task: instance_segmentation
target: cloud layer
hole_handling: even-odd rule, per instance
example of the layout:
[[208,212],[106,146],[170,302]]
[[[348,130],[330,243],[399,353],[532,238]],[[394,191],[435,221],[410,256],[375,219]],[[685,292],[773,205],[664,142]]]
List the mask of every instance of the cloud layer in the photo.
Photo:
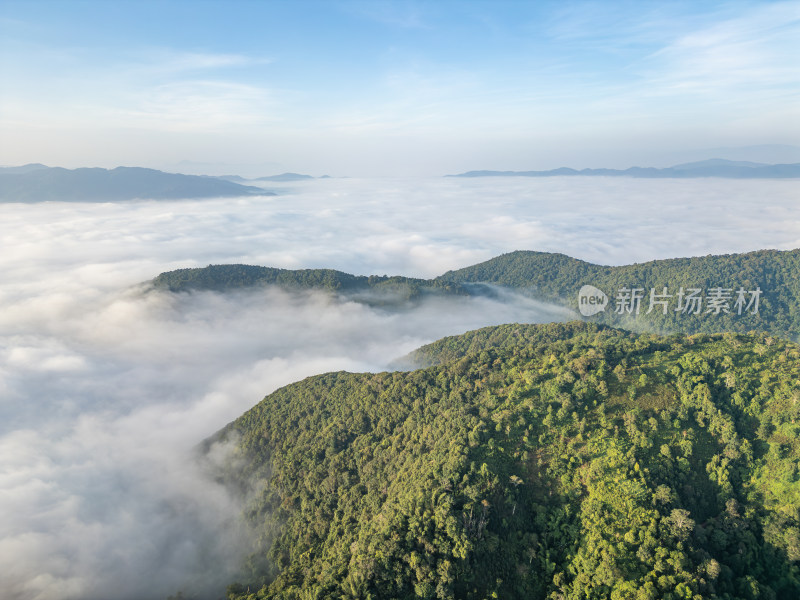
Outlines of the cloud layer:
[[235,575],[236,561],[247,546],[247,537],[235,527],[239,500],[212,482],[192,454],[195,445],[278,387],[309,375],[332,370],[379,370],[408,351],[440,337],[493,323],[566,319],[569,314],[516,296],[503,303],[488,299],[435,300],[405,312],[389,312],[317,293],[290,294],[275,288],[227,295],[208,293],[173,295],[149,291],[137,284],[167,269],[237,261],[289,268],[330,267],[361,274],[433,276],[516,249],[561,251],[596,263],[619,264],[656,258],[800,246],[800,216],[793,182],[701,180],[553,179],[322,180],[286,185],[281,196],[227,200],[93,204],[0,205],[0,407],[0,591],[9,599],[161,599],[178,591],[217,597]]

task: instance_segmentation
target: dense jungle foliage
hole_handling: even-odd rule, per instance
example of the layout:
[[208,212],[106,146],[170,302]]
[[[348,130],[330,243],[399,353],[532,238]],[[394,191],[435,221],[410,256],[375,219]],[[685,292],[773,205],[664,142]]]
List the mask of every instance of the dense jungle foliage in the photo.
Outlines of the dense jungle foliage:
[[357,276],[330,269],[310,269],[294,270],[235,264],[231,265],[210,265],[204,268],[181,269],[163,273],[152,280],[154,288],[177,292],[200,290],[226,291],[259,286],[274,285],[293,290],[316,289],[350,295],[369,303],[376,300],[387,300],[406,301],[419,299],[425,293],[468,295],[460,284],[442,281],[419,279],[396,276]]
[[[609,305],[605,311],[587,319],[635,330],[664,333],[682,332],[765,331],[797,341],[800,334],[800,251],[761,250],[749,253],[660,260],[616,267],[595,265],[560,254],[524,251],[508,253],[480,264],[443,274],[436,281],[466,284],[483,282],[522,290],[536,298],[564,304],[578,310],[578,290],[585,284],[593,285],[609,296]],[[710,311],[708,302],[701,303],[697,315],[693,310],[679,311],[679,292],[697,289],[705,302],[709,293],[717,287],[729,290],[726,311]],[[641,297],[638,315],[634,311],[622,310],[618,315],[616,298],[622,288],[639,288]],[[758,311],[743,305],[740,312],[735,306],[738,289],[745,291],[744,298],[748,304],[752,297],[748,292],[760,290]],[[654,291],[656,303],[665,289],[669,297],[662,300],[668,304],[654,304],[650,313],[650,293]]]
[[[350,298],[374,304],[393,304],[419,300],[429,294],[491,296],[495,287],[508,288],[537,299],[566,306],[578,312],[578,292],[584,284],[594,285],[608,296],[608,305],[604,311],[585,319],[637,331],[661,333],[736,332],[763,331],[795,341],[800,338],[800,251],[762,250],[750,253],[661,260],[616,267],[596,265],[560,254],[525,251],[512,252],[464,269],[449,272],[430,280],[392,276],[358,276],[327,269],[290,270],[242,265],[213,265],[203,268],[178,270],[161,274],[153,280],[154,287],[175,292],[206,289],[220,291],[263,285],[276,285],[291,289],[319,289],[346,295]],[[627,293],[627,300],[621,290],[639,290]],[[693,292],[697,303],[688,300]]]
[[446,339],[421,349],[415,357],[434,366],[414,371],[371,374],[334,373],[313,377],[277,390],[215,437],[236,444],[235,470],[227,474],[251,493],[245,519],[258,538],[246,578],[228,588],[228,598],[237,600],[329,598],[472,599],[794,599],[800,597],[800,483],[798,479],[800,396],[800,346],[763,334],[639,335],[596,324],[576,322],[565,324],[500,326]]

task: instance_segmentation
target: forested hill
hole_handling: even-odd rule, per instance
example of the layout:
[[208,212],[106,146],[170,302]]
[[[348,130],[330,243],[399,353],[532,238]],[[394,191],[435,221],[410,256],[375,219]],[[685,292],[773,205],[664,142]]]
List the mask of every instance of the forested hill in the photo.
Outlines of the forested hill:
[[619,336],[621,331],[608,326],[580,321],[530,326],[517,323],[486,327],[459,335],[449,336],[420,347],[396,362],[405,369],[410,370],[444,364],[462,359],[470,355],[479,354],[490,349],[494,352],[512,350],[518,347],[558,343],[568,339],[573,343],[580,342],[587,344],[604,335]]
[[[595,281],[596,276],[600,274],[611,275],[615,270],[627,267],[604,267],[573,258],[564,254],[532,251],[516,251],[496,257],[484,262],[461,269],[447,272],[435,279],[442,281],[477,283],[489,283],[506,287],[528,290],[539,297],[560,300],[577,295],[577,287],[588,281]],[[668,259],[665,263],[688,259]]]
[[537,299],[570,307],[579,317],[579,292],[584,285],[594,286],[607,297],[607,305],[603,311],[585,319],[639,331],[695,333],[764,331],[794,340],[800,339],[800,251],[761,250],[749,253],[660,260],[616,267],[592,264],[561,254],[526,251],[508,253],[476,265],[447,273],[431,280],[393,276],[358,276],[327,269],[290,270],[242,265],[211,265],[205,268],[185,269],[163,273],[153,280],[154,287],[175,292],[204,289],[222,291],[262,285],[277,285],[293,289],[321,289],[349,294],[364,301],[384,303],[419,299],[426,294],[471,295],[492,294],[495,286],[514,290]]
[[[751,253],[668,259],[615,267],[592,264],[560,254],[524,251],[508,253],[479,264],[442,275],[436,281],[465,284],[481,282],[522,290],[539,299],[561,303],[578,311],[578,292],[583,285],[592,285],[607,294],[609,304],[604,311],[588,319],[641,331],[673,332],[766,331],[796,340],[800,334],[800,251],[759,250]],[[719,312],[712,303],[719,287]],[[697,290],[694,304],[688,300],[691,290]],[[633,289],[639,298],[637,303],[631,303]],[[736,306],[740,289],[743,303]],[[758,305],[750,304],[756,292]],[[623,290],[623,302],[615,301]],[[655,303],[650,307],[651,292]]]
[[255,491],[245,517],[260,540],[245,577],[227,590],[229,599],[285,598],[514,599],[596,598],[793,599],[800,597],[800,484],[798,480],[800,397],[800,347],[765,335],[639,335],[588,323],[517,325],[485,329],[452,339],[429,352],[445,362],[421,371],[371,374],[330,373],[278,389],[216,437],[237,444],[236,469],[226,475]]
[[202,268],[181,269],[160,274],[152,282],[155,288],[176,292],[196,290],[226,291],[236,289],[269,285],[276,285],[287,289],[302,290],[316,289],[353,294],[369,294],[366,300],[394,297],[405,300],[415,299],[427,292],[462,295],[468,294],[460,284],[444,281],[419,279],[396,276],[357,276],[330,269],[311,269],[293,270],[237,264],[233,265],[212,265]]

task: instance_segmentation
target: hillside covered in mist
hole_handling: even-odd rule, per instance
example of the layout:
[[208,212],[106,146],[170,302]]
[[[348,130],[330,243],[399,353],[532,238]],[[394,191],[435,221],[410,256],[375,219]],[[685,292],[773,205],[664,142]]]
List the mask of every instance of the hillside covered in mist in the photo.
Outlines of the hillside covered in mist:
[[327,269],[288,270],[244,265],[210,265],[204,268],[182,269],[161,274],[153,280],[154,288],[177,292],[200,290],[226,291],[274,284],[289,289],[321,289],[357,300],[390,304],[416,301],[432,295],[501,297],[504,290],[572,309],[579,316],[578,292],[583,285],[592,285],[607,294],[608,304],[604,311],[585,318],[589,320],[639,331],[697,333],[764,331],[790,339],[800,337],[800,251],[761,250],[756,252],[659,260],[623,266],[603,266],[572,258],[563,254],[528,251],[511,252],[473,266],[445,273],[433,279],[378,276],[358,276]]
[[224,479],[251,492],[244,519],[258,541],[242,580],[228,589],[229,599],[296,598],[721,598],[796,598],[800,592],[800,495],[797,488],[800,347],[765,335],[639,335],[599,325],[576,322],[550,325],[503,325],[445,339],[418,350],[416,358],[432,367],[408,372],[361,374],[340,372],[312,377],[278,390],[219,433],[214,440],[234,443],[237,450]]

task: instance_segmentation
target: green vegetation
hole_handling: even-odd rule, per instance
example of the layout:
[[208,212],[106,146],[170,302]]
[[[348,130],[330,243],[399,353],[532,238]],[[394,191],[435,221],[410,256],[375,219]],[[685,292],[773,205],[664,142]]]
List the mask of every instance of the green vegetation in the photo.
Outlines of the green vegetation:
[[[577,311],[578,291],[583,284],[594,285],[608,295],[611,303],[606,311],[588,319],[639,331],[705,333],[727,331],[740,332],[763,331],[797,340],[800,333],[800,250],[784,251],[762,250],[750,253],[661,260],[617,267],[595,265],[560,254],[520,251],[502,255],[486,262],[440,276],[437,280],[464,284],[482,282],[523,290],[537,298],[565,304]],[[746,291],[761,289],[759,312],[753,315],[751,310],[736,315],[732,305],[730,314],[685,314],[674,311],[675,298],[665,315],[659,306],[650,314],[645,314],[649,307],[649,291],[654,288],[658,295],[666,286],[670,294],[675,295],[681,287],[707,290],[718,287],[733,288],[735,292],[740,286]],[[644,295],[639,316],[614,314],[614,296],[623,287],[644,288]]]
[[798,477],[800,398],[800,346],[766,335],[639,335],[596,324],[576,322],[543,326],[505,325],[442,340],[418,351],[414,357],[434,366],[414,371],[371,374],[332,373],[306,379],[276,391],[215,437],[236,443],[238,469],[226,474],[252,493],[245,517],[260,540],[249,562],[250,576],[228,589],[228,599],[360,598],[701,599],[800,598],[800,483]]
[[467,293],[461,285],[444,281],[417,279],[398,276],[357,276],[330,269],[312,269],[294,270],[244,265],[210,265],[204,268],[181,269],[160,274],[152,281],[154,288],[178,292],[197,290],[229,291],[235,289],[272,285],[292,290],[306,290],[315,289],[358,296],[366,303],[380,303],[386,301],[401,301],[416,300],[426,293],[466,295]]
[[[672,333],[706,333],[763,331],[792,340],[800,339],[800,250],[786,251],[764,250],[750,253],[662,260],[616,267],[595,265],[560,254],[523,251],[513,252],[467,268],[450,272],[431,280],[381,276],[356,276],[328,269],[290,270],[242,265],[211,265],[205,268],[178,270],[161,274],[153,280],[154,287],[177,292],[203,289],[221,291],[264,285],[276,285],[291,289],[320,289],[349,296],[368,303],[387,304],[417,300],[426,294],[491,295],[495,286],[511,289],[537,299],[569,307],[578,313],[578,290],[585,284],[595,285],[609,296],[609,305],[605,311],[586,320],[643,332]],[[729,288],[728,313],[707,313],[705,304],[699,314],[675,311],[679,290],[700,289],[702,295],[717,287]],[[640,288],[642,297],[638,314],[616,314],[615,298],[621,288]],[[736,292],[739,288],[747,292],[761,290],[758,311],[743,309],[740,315],[735,308]],[[665,289],[670,297],[667,308],[656,304],[649,314],[650,290],[660,295]]]

